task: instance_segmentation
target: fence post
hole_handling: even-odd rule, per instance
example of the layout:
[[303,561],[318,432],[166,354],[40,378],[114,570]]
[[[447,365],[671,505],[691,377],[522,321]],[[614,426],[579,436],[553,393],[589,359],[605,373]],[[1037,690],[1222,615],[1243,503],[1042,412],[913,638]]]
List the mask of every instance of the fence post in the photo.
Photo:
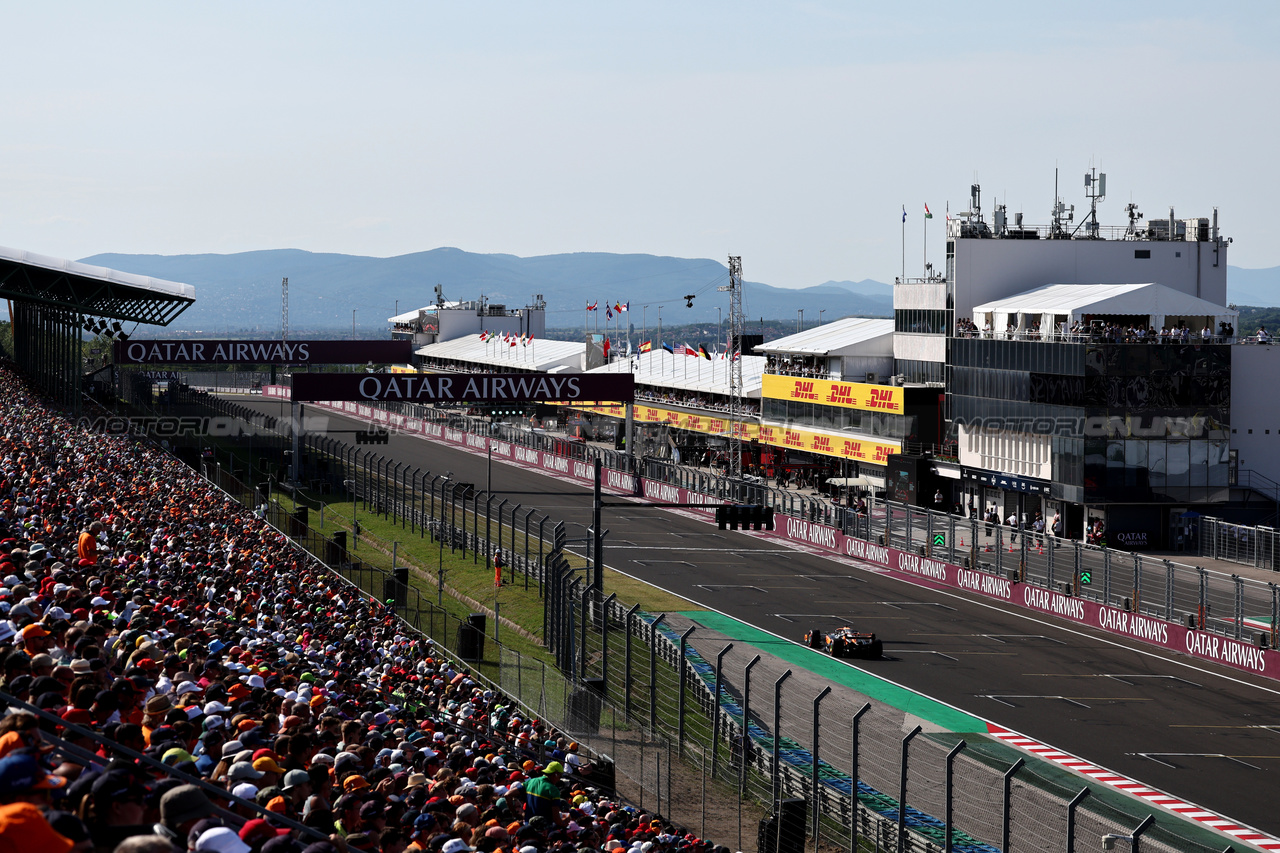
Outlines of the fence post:
[[1111,606],[1111,584],[1112,580],[1111,561],[1111,550],[1104,545],[1102,548],[1103,554],[1103,605]]
[[656,679],[657,673],[657,649],[658,627],[666,619],[666,613],[658,615],[650,624],[650,718],[651,732],[657,733],[657,711],[656,707],[657,689]]
[[945,826],[944,853],[952,853],[954,828],[953,813],[954,769],[954,760],[967,746],[966,740],[961,739],[946,756],[945,785]]
[[[712,778],[716,776],[718,765],[718,752],[720,735],[721,713],[720,705],[722,689],[722,669],[724,656],[734,647],[734,643],[728,643],[717,653],[713,708],[713,718],[711,772]],[[1275,600],[1275,588],[1273,584],[1273,604]]]
[[684,749],[685,700],[686,696],[686,653],[688,637],[695,631],[697,625],[692,625],[680,636],[679,645],[679,651],[676,669],[678,681],[677,737],[678,754],[683,755]]
[[757,654],[745,665],[744,672],[743,705],[741,740],[741,748],[739,782],[739,795],[740,799],[745,787],[748,762],[748,750],[753,744],[749,729],[751,686],[751,669],[761,661],[761,655]]
[[858,853],[859,785],[858,781],[859,769],[859,720],[871,709],[871,705],[868,701],[854,715],[852,719],[851,779],[850,853]]
[[581,604],[580,648],[579,652],[580,662],[578,669],[579,677],[585,679],[587,675],[587,636],[590,623],[589,612],[590,596],[595,587],[593,583],[586,583],[582,591]]
[[[478,506],[480,493],[477,489],[473,494],[472,503],[472,543],[473,565],[478,564],[478,557],[481,549],[479,541],[478,530],[479,519]],[[465,517],[464,519],[464,534],[465,532]]]
[[1013,777],[1025,764],[1025,759],[1019,758],[1004,775],[1003,780],[1002,842],[1001,849],[1003,853],[1010,853],[1011,791]]
[[1079,595],[1081,589],[1080,578],[1080,574],[1082,567],[1082,543],[1078,540],[1073,540],[1073,569],[1072,586],[1073,594]]
[[607,696],[608,690],[609,670],[608,637],[609,615],[613,603],[618,594],[612,593],[605,601],[602,607],[600,623],[601,627],[601,675],[603,682],[604,692]]
[[523,569],[525,577],[524,585],[526,592],[529,588],[530,563],[529,530],[531,516],[535,512],[535,508],[531,506],[525,514],[524,523],[524,558]]
[[629,724],[631,719],[631,692],[630,688],[632,667],[632,618],[639,608],[638,604],[632,606],[627,612],[624,618],[625,638],[624,663],[624,718]]
[[1076,827],[1076,812],[1077,808],[1083,800],[1090,796],[1091,792],[1090,788],[1086,786],[1079,792],[1075,796],[1068,804],[1067,809],[1067,820],[1065,853],[1074,853],[1074,842]]
[[[772,805],[776,812],[780,798],[780,788],[781,782],[779,762],[780,758],[781,694],[783,683],[791,676],[792,672],[789,668],[776,680],[774,695],[775,702],[773,720],[773,744],[771,773],[772,777]],[[777,822],[781,833],[781,819]]]
[[1236,640],[1241,640],[1243,635],[1244,605],[1244,579],[1237,575],[1232,574],[1232,579],[1235,585],[1234,618],[1234,636]]
[[811,785],[811,794],[813,801],[812,833],[814,841],[814,852],[818,853],[819,845],[819,829],[820,807],[819,784],[819,741],[820,703],[833,689],[826,685],[813,702],[812,762]]
[[1140,602],[1142,573],[1141,569],[1142,565],[1142,558],[1136,553],[1132,554],[1133,562],[1133,594],[1132,609],[1134,613],[1140,612]]
[[1149,813],[1132,832],[1131,853],[1139,853],[1141,836],[1155,823],[1155,816]]
[[[504,499],[499,503],[498,512],[497,551],[502,552],[503,534],[503,526],[504,508],[511,501],[508,499]],[[513,528],[511,541],[512,545],[508,550],[514,552],[514,538],[515,508],[513,508],[512,520]],[[512,553],[508,562],[511,563],[512,579],[514,582],[514,553]]]
[[[496,496],[492,494],[487,494],[486,501],[486,535],[484,545],[484,550],[487,561],[492,563],[494,557],[491,538],[492,512],[492,502]],[[477,542],[477,552],[479,549]]]
[[1166,558],[1163,561],[1166,571],[1165,619],[1174,621],[1174,599],[1175,569],[1172,561]]
[[1269,644],[1270,648],[1275,649],[1277,645],[1277,633],[1280,629],[1277,623],[1280,622],[1280,590],[1275,583],[1269,581],[1268,585],[1271,593],[1271,601],[1270,640]]
[[896,846],[898,853],[904,853],[906,836],[905,829],[905,819],[907,790],[909,745],[912,739],[922,731],[922,727],[918,725],[903,738],[901,745],[900,780],[898,811],[897,836]]
[[1197,570],[1199,581],[1198,612],[1197,629],[1205,630],[1205,622],[1208,615],[1207,590],[1207,571],[1204,567],[1198,566]]

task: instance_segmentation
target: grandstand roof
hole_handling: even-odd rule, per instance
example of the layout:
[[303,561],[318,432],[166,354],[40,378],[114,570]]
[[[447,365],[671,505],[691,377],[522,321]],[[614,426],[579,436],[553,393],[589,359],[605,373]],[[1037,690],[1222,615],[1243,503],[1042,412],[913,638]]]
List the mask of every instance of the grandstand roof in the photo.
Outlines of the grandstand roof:
[[892,355],[892,338],[895,322],[891,319],[850,317],[825,324],[757,346],[755,351],[772,354],[791,354],[829,356],[850,355]]
[[143,276],[0,246],[0,298],[47,304],[86,315],[160,325],[168,323],[195,301],[196,293],[192,285]]
[[586,343],[535,338],[526,345],[518,343],[512,347],[498,336],[483,342],[475,333],[462,337],[427,345],[417,350],[415,354],[423,358],[448,360],[500,368],[548,372],[555,368],[579,370]]
[[[663,350],[615,360],[607,365],[587,371],[591,373],[614,372],[630,372],[634,374],[636,383],[663,389],[676,389],[724,395],[729,395],[729,360],[716,356],[709,360],[697,356],[675,355]],[[743,396],[759,398],[766,359],[760,356],[744,356],[742,362]]]

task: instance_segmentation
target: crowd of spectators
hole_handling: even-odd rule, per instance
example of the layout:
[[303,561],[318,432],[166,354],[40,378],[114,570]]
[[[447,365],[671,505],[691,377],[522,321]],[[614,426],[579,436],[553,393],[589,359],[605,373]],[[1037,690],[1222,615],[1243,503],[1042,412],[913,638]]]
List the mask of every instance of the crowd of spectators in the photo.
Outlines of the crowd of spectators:
[[[1159,329],[1140,323],[1097,322],[1089,323],[1074,320],[1069,326],[1065,321],[1043,330],[1038,319],[1023,327],[1011,319],[1003,333],[994,331],[989,320],[980,327],[970,318],[958,318],[956,322],[956,337],[1038,341],[1129,343],[1180,343],[1185,344],[1230,343],[1235,342],[1235,330],[1233,325],[1225,321],[1219,322],[1217,330],[1208,324],[1197,331],[1181,321]],[[1253,340],[1260,343],[1269,343],[1269,336],[1263,327]]]
[[0,724],[0,851],[127,853],[341,853],[345,851],[459,853],[552,853],[619,850],[623,853],[728,853],[614,799],[600,768],[545,722],[530,717],[399,621],[394,613],[291,546],[283,536],[159,449],[135,438],[92,434],[52,411],[5,366],[0,378],[0,692],[54,716],[50,720],[7,700]]

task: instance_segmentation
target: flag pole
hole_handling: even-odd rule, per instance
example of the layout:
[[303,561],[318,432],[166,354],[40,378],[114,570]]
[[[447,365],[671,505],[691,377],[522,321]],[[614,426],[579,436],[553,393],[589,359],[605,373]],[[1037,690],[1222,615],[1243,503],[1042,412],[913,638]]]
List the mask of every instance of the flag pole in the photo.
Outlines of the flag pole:
[[905,205],[903,205],[902,228],[902,281],[904,284],[906,280],[905,271],[905,225],[907,217],[905,209]]
[[923,262],[922,275],[928,276],[927,251],[927,222],[930,217],[927,215],[922,218]]

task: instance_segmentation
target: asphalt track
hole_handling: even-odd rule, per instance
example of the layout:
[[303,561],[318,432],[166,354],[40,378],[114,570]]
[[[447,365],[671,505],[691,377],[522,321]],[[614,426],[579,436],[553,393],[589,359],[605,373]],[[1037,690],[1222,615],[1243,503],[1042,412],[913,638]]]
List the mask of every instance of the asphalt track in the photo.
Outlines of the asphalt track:
[[[1273,835],[1280,833],[1280,817],[1270,772],[1280,772],[1280,683],[1103,634],[1047,616],[1010,610],[963,593],[925,589],[881,574],[865,564],[792,550],[749,534],[721,530],[677,511],[622,508],[605,510],[606,564],[767,631],[796,639],[811,627],[830,629],[846,623],[884,638],[886,659],[856,662],[869,671]],[[525,468],[494,462],[493,492],[566,521],[570,539],[583,537],[590,517],[590,491]],[[392,433],[383,455],[484,487],[486,458],[414,437]],[[287,414],[288,404],[243,396],[238,401],[273,415]],[[327,413],[332,430],[364,427],[362,423]]]

